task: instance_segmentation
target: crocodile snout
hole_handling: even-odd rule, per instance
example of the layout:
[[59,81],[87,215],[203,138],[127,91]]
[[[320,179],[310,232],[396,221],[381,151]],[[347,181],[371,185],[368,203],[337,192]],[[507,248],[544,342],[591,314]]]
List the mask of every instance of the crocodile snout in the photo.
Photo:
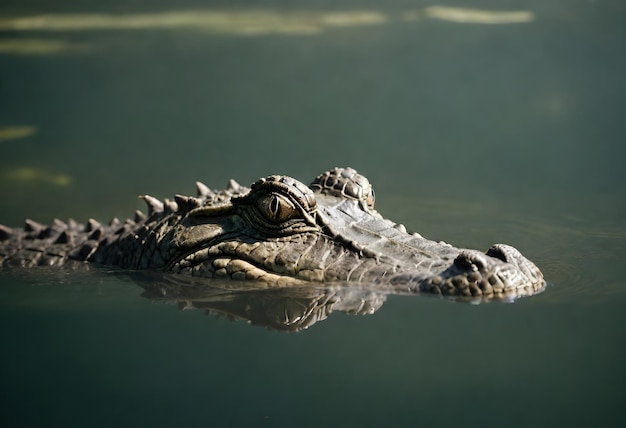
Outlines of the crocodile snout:
[[442,273],[437,280],[429,280],[421,288],[435,293],[439,289],[442,294],[482,296],[484,297],[492,295],[504,298],[506,293],[516,293],[520,295],[529,295],[539,291],[545,287],[543,276],[539,269],[515,248],[504,244],[495,244],[484,253],[474,250],[461,250],[453,261],[453,268]]

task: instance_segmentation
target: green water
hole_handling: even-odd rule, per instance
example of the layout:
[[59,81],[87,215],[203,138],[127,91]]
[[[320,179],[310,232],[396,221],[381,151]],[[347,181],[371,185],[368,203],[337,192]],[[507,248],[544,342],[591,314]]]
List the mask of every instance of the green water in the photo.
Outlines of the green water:
[[444,426],[622,426],[626,423],[625,398],[626,244],[625,152],[626,56],[621,54],[626,36],[626,7],[621,0],[441,3],[412,1],[368,2],[139,2],[3,2],[0,16],[0,223],[17,226],[28,216],[44,223],[56,218],[124,218],[142,205],[135,195],[147,193],[160,197],[193,192],[196,179],[220,188],[232,177],[245,184],[272,173],[288,174],[307,182],[330,166],[353,166],[375,185],[378,211],[424,236],[482,250],[497,242],[513,244],[541,268],[551,285],[543,294],[508,304],[467,305],[425,297],[389,296],[374,314],[359,316],[336,312],[299,333],[283,333],[145,298],[137,283],[111,272],[0,275],[0,425],[9,427],[70,426]]

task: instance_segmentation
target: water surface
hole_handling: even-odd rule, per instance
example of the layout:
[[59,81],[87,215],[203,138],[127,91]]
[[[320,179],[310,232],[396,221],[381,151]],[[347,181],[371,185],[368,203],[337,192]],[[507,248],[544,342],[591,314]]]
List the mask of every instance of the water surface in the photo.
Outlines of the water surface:
[[543,294],[508,304],[467,305],[428,297],[388,296],[376,313],[361,316],[335,312],[301,332],[284,333],[146,298],[138,284],[116,272],[0,275],[0,378],[0,420],[3,426],[126,426],[139,425],[236,426],[489,426],[624,425],[626,284],[621,273],[626,261],[626,209],[623,141],[626,135],[626,57],[620,54],[626,34],[626,9],[621,1],[475,2],[461,5],[426,2],[274,2],[270,5],[239,3],[155,2],[62,2],[7,2],[0,10],[0,223],[17,226],[28,216],[44,223],[56,218],[125,218],[142,205],[135,195],[149,193],[161,198],[194,191],[195,179],[219,189],[232,177],[245,184],[272,173],[289,174],[306,182],[332,166],[352,166],[367,176],[376,188],[378,211],[424,236],[483,251],[495,242],[511,243],[541,267],[551,285]]

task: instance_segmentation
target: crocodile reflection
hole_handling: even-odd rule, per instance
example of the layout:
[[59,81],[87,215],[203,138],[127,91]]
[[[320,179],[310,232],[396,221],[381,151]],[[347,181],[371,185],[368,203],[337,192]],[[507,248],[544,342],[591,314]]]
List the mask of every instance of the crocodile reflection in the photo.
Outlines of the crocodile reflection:
[[336,311],[354,315],[369,315],[377,311],[386,300],[386,293],[366,289],[352,288],[338,285],[313,287],[309,285],[300,287],[271,288],[235,285],[230,282],[219,284],[200,281],[192,282],[173,275],[160,276],[143,273],[133,279],[143,288],[142,297],[150,300],[176,304],[180,310],[195,309],[204,310],[207,315],[221,316],[231,320],[243,320],[255,325],[278,331],[294,332],[306,329],[319,321],[325,320],[332,312]]

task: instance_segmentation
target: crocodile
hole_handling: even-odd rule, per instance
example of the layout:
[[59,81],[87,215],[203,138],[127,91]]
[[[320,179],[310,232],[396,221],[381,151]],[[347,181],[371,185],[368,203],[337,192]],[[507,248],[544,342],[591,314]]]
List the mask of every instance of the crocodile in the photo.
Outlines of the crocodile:
[[115,218],[105,225],[91,218],[85,224],[55,219],[48,227],[29,218],[20,229],[0,225],[0,266],[11,267],[100,265],[117,267],[131,271],[153,270],[188,278],[222,278],[237,282],[253,281],[261,288],[301,287],[315,283],[336,284],[351,287],[365,287],[400,294],[425,293],[477,300],[510,300],[542,292],[547,284],[540,270],[512,246],[497,243],[485,251],[457,248],[442,241],[429,240],[416,233],[408,233],[404,226],[387,219],[376,211],[374,191],[368,179],[351,168],[335,168],[318,175],[309,186],[289,176],[273,175],[258,180],[248,188],[231,179],[226,190],[214,190],[196,181],[197,196],[178,195],[162,201],[149,195],[140,196],[147,204],[147,213],[136,211],[134,217],[123,222]]

